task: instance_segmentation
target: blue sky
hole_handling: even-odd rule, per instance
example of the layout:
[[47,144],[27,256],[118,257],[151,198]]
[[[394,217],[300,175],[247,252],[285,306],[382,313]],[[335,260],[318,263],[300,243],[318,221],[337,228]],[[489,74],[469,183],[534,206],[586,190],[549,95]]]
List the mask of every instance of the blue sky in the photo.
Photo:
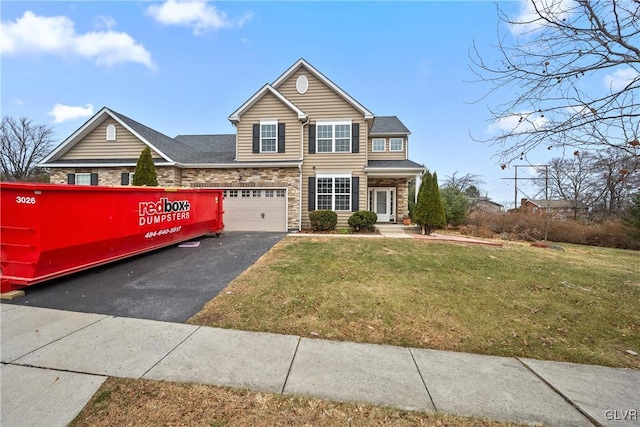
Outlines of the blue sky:
[[[359,2],[192,2],[188,4],[174,0],[166,2],[101,1],[19,2],[0,2],[2,27],[1,53],[2,115],[25,116],[53,127],[58,141],[64,140],[104,105],[172,137],[179,134],[235,133],[227,117],[267,82],[272,82],[298,59],[302,57],[376,115],[397,115],[410,130],[410,158],[437,172],[441,181],[448,175],[478,174],[485,182],[481,190],[498,203],[513,204],[514,192],[513,167],[501,170],[493,147],[471,140],[469,133],[481,138],[492,136],[486,103],[468,104],[483,95],[488,87],[468,81],[475,79],[469,68],[469,50],[474,40],[487,60],[497,59],[490,45],[495,44],[498,21],[495,3],[487,1]],[[516,15],[522,12],[521,1],[501,2],[501,8]],[[528,160],[539,164],[560,153],[532,153]],[[525,193],[517,197],[536,197],[536,191],[521,183]]]

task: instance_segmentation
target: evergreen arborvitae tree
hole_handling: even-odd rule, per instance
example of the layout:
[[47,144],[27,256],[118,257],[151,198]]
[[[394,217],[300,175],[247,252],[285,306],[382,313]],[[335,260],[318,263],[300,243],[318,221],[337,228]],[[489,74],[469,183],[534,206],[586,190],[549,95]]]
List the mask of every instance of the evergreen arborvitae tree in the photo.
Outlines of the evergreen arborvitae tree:
[[140,186],[158,186],[156,169],[152,158],[150,149],[149,147],[145,147],[140,156],[137,163],[133,179],[133,185]]
[[632,228],[634,234],[640,236],[640,193],[638,193],[633,196],[631,205],[629,207],[627,212],[622,219],[624,224]]
[[423,176],[421,185],[418,194],[418,200],[415,208],[416,212],[414,219],[422,228],[422,234],[430,234],[433,229],[446,226],[446,216],[444,207],[439,190],[436,173],[431,174],[428,170]]

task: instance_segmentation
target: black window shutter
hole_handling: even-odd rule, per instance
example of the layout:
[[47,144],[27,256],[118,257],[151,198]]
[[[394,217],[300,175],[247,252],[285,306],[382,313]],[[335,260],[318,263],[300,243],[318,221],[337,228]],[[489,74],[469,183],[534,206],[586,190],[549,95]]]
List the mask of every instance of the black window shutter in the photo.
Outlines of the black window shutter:
[[278,153],[284,153],[285,151],[285,123],[278,123]]
[[359,177],[352,177],[352,183],[351,181],[352,189],[351,187],[352,207],[352,212],[356,212],[359,211]]
[[121,173],[121,185],[124,186],[128,186],[129,184],[129,173],[128,173],[124,172],[126,173]]
[[308,208],[309,212],[314,211],[315,211],[316,207],[315,205],[316,193],[316,178],[314,177],[309,177],[308,182],[309,182],[308,197],[309,197],[308,204]]
[[253,153],[259,153],[260,151],[260,124],[254,124],[253,127],[253,140],[252,138],[253,144]]
[[353,123],[352,126],[352,153],[359,153],[359,124],[357,123]]
[[98,184],[98,173],[91,173],[91,185],[93,186],[97,186]]
[[316,125],[312,125],[310,124],[308,128],[309,130],[309,154],[315,154],[316,152]]
[[67,184],[71,185],[75,185],[75,175],[74,173],[70,173],[68,174],[67,175]]

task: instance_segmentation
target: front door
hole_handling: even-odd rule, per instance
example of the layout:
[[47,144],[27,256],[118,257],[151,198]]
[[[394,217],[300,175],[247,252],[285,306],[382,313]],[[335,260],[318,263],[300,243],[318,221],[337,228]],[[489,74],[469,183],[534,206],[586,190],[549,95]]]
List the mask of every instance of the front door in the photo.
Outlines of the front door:
[[395,222],[394,205],[394,188],[374,188],[370,190],[370,204],[371,202],[370,210],[377,214],[377,222]]

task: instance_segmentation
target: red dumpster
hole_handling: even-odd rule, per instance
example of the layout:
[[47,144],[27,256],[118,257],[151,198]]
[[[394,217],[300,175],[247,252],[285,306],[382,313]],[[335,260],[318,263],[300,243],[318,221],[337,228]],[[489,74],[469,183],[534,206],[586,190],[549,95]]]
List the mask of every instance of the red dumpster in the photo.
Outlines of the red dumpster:
[[0,183],[0,268],[1,292],[5,292],[162,247],[204,235],[221,233],[223,229],[222,190],[206,189],[178,189],[155,187],[110,187],[20,183]]

